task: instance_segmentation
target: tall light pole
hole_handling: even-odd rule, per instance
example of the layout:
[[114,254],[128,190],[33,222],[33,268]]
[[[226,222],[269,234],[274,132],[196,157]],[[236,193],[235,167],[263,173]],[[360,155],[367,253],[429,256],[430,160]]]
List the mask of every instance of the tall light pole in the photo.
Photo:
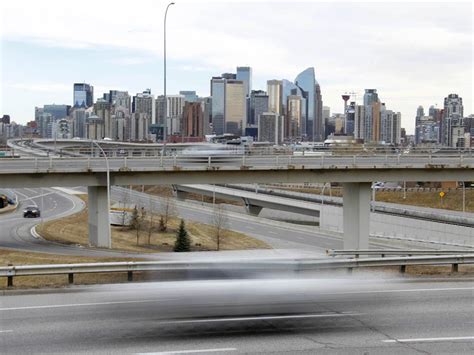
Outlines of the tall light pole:
[[167,81],[166,72],[166,30],[167,16],[168,10],[170,6],[175,4],[174,2],[170,2],[167,6],[165,11],[164,22],[164,76],[164,115],[163,136],[163,140],[164,146],[166,145],[167,135],[167,100],[166,85]]

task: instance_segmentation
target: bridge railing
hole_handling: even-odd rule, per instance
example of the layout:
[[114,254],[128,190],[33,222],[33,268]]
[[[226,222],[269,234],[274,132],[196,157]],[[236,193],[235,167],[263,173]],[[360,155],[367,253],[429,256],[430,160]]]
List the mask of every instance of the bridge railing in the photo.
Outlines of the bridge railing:
[[[308,156],[282,155],[259,155],[255,156],[239,155],[219,155],[189,156],[183,155],[144,157],[107,157],[111,171],[126,170],[149,170],[183,168],[196,168],[209,169],[222,168],[275,169],[314,168],[388,168],[392,167],[415,168],[470,167],[474,166],[474,158],[466,155],[399,155],[340,155],[336,156],[330,155]],[[43,171],[71,171],[84,170],[105,171],[104,157],[51,157],[23,158],[8,158],[0,160],[0,171],[8,172],[8,169]]]

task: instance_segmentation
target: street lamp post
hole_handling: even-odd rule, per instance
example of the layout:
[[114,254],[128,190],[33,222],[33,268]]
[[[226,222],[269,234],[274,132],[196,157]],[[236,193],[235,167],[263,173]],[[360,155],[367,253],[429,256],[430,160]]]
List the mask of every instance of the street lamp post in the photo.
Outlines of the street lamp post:
[[107,190],[107,208],[109,239],[110,241],[112,236],[111,231],[110,222],[109,217],[110,219],[110,173],[109,162],[106,154],[102,147],[95,141],[91,139],[91,147],[93,143],[100,151],[104,156],[106,164],[106,170]]
[[170,6],[175,4],[174,2],[170,2],[167,6],[165,11],[164,22],[164,39],[163,44],[164,42],[164,118],[163,133],[163,137],[164,149],[165,149],[167,137],[167,98],[166,87],[167,79],[166,72],[167,74],[166,67],[166,30],[167,16],[168,10]]

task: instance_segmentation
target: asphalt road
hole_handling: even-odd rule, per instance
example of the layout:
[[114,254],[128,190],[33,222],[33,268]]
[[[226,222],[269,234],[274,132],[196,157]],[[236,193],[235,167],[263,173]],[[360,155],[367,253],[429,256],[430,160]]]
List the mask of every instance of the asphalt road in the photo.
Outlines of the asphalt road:
[[[41,252],[54,254],[94,256],[116,256],[124,254],[110,251],[92,250],[48,242],[40,238],[36,238],[31,231],[33,226],[43,221],[63,217],[77,212],[84,208],[83,202],[77,197],[49,188],[37,189],[24,188],[14,190],[18,197],[20,204],[16,211],[0,215],[0,248],[20,250],[34,252]],[[23,218],[23,208],[29,205],[35,205],[39,207],[42,214],[41,218]]]
[[341,280],[331,277],[327,279],[285,280],[280,279],[262,280],[187,281],[86,287],[75,287],[71,289],[33,293],[7,293],[0,298],[0,346],[2,354],[52,353],[151,354],[255,354],[468,354],[474,352],[474,322],[473,281],[455,282],[430,282],[363,279]]
[[[55,254],[97,256],[141,256],[137,254],[131,254],[112,251],[87,249],[47,242],[31,235],[31,228],[41,220],[37,219],[23,219],[22,214],[22,207],[31,204],[36,204],[41,208],[44,220],[68,215],[79,211],[83,206],[82,201],[75,196],[53,189],[46,188],[42,189],[16,189],[20,200],[22,200],[21,205],[15,213],[0,215],[0,248],[9,248],[21,250],[43,252]],[[314,227],[295,225],[251,216],[233,211],[227,211],[228,228],[254,237],[264,241],[276,249],[299,250],[306,256],[317,256],[325,253],[326,249],[341,249],[343,243],[340,237],[319,233]],[[202,206],[198,203],[176,201],[177,213],[184,219],[205,223],[212,223],[213,208],[206,206]],[[152,209],[159,213],[160,209],[161,198],[135,191],[128,197],[129,190],[117,187],[113,187],[111,195],[112,200],[119,201],[126,199],[130,203],[134,203],[149,208],[152,200]],[[388,248],[396,247],[393,242],[372,242],[371,247]],[[169,255],[159,253],[160,258],[174,258],[175,254]],[[402,244],[397,247],[407,247]],[[85,192],[85,188],[79,189]]]

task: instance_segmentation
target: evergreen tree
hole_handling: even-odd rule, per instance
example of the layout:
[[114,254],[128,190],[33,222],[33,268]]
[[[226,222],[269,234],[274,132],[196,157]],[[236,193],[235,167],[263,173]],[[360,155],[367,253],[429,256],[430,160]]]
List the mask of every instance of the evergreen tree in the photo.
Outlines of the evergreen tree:
[[167,228],[165,224],[163,215],[161,215],[160,218],[159,222],[159,226],[158,228],[160,232],[164,232],[168,229]]
[[186,252],[190,251],[190,239],[185,227],[185,223],[183,219],[182,218],[177,232],[177,236],[174,248],[175,253],[176,252]]

